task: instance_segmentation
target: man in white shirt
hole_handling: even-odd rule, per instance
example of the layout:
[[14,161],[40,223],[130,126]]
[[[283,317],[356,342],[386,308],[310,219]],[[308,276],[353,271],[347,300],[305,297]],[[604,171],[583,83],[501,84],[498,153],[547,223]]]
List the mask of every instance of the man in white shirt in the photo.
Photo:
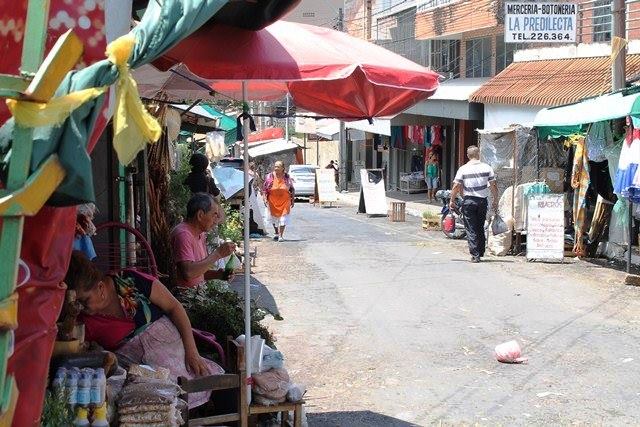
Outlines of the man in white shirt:
[[478,146],[469,146],[467,152],[468,162],[459,168],[454,179],[454,185],[451,192],[450,209],[454,209],[456,197],[460,193],[464,194],[462,208],[470,253],[472,262],[477,263],[484,255],[486,244],[486,238],[484,228],[488,206],[488,197],[491,192],[493,202],[492,209],[497,210],[498,193],[494,170],[490,166],[480,161],[480,154]]

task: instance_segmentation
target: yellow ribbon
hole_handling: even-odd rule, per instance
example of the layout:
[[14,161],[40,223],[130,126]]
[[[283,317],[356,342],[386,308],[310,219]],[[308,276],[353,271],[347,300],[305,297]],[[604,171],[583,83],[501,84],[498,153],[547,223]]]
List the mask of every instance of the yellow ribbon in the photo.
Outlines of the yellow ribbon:
[[[155,118],[150,115],[140,100],[137,85],[130,72],[128,60],[135,45],[135,36],[128,34],[115,40],[107,46],[106,54],[109,60],[117,67],[119,75],[116,84],[116,106],[113,119],[114,133],[113,144],[120,162],[125,165],[134,160],[138,152],[144,148],[146,141],[155,142],[161,137],[161,127]],[[85,89],[52,99],[44,103],[8,99],[6,103],[17,123],[25,127],[55,126],[64,122],[72,112],[86,102],[103,94],[109,87],[103,87]]]
[[161,136],[161,127],[157,121],[146,109],[140,99],[137,85],[129,69],[128,60],[135,45],[135,37],[130,33],[115,40],[108,45],[106,52],[108,59],[118,68],[119,76],[116,85],[116,106],[113,119],[114,133],[113,145],[121,164],[126,165],[135,159],[138,152],[144,148],[146,142],[156,142]]
[[26,127],[30,127],[53,126],[61,124],[70,114],[74,110],[86,102],[101,95],[106,91],[107,87],[85,89],[52,99],[45,103],[25,101],[21,101],[13,99],[7,99],[6,104],[14,117],[17,124]]

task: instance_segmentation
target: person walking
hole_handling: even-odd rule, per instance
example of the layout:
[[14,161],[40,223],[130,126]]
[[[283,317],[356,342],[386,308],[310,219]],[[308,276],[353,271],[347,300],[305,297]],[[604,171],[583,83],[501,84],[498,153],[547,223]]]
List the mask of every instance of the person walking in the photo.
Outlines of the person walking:
[[284,232],[286,227],[289,223],[289,218],[290,212],[294,205],[295,193],[293,182],[290,177],[285,171],[284,163],[281,161],[276,161],[274,165],[274,170],[266,177],[263,189],[263,194],[270,213],[271,219],[275,233],[274,240],[279,241],[284,241]]
[[496,212],[498,201],[498,190],[493,169],[487,164],[480,161],[480,152],[477,146],[472,145],[467,150],[468,162],[459,168],[454,179],[449,208],[454,210],[457,197],[460,193],[464,194],[462,208],[467,236],[471,262],[478,263],[485,254],[486,238],[484,228],[488,206],[488,198],[490,191],[492,198],[492,209]]
[[336,186],[338,186],[339,176],[339,172],[338,167],[335,161],[333,160],[331,160],[327,166],[326,165],[325,169],[332,169],[334,172],[334,178]]
[[428,191],[428,202],[432,202],[435,198],[435,193],[439,187],[440,177],[440,166],[438,162],[436,154],[430,154],[426,163],[425,164],[425,172],[424,170],[425,181]]

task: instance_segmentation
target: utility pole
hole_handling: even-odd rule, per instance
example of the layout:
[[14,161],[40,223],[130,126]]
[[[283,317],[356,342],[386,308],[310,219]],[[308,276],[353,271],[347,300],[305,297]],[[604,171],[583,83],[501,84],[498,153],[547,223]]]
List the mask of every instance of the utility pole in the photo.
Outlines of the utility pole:
[[[612,24],[612,35],[611,39],[612,49],[612,63],[611,67],[612,75],[612,92],[626,87],[626,40],[620,48],[621,39],[626,39],[626,5],[624,0],[612,0],[611,6]],[[632,251],[631,251],[633,236],[633,203],[629,201],[628,226],[629,232],[628,241],[626,270],[629,274],[631,267],[631,259]]]
[[289,142],[289,114],[290,104],[289,95],[287,92],[286,99],[286,108],[285,127],[285,140]]
[[[347,165],[346,152],[347,154],[346,143],[346,134],[345,125],[344,121],[340,120],[339,135],[339,183],[338,187],[339,191],[347,191],[347,172],[346,174]],[[339,31],[344,31],[344,1],[343,3],[343,8],[339,9],[338,23],[338,27]]]
[[[624,0],[613,0],[611,5],[612,23],[612,48],[617,38],[626,39],[626,24],[625,20],[626,16],[626,6]],[[621,49],[619,53],[612,62],[612,92],[623,88],[626,86],[626,46]]]

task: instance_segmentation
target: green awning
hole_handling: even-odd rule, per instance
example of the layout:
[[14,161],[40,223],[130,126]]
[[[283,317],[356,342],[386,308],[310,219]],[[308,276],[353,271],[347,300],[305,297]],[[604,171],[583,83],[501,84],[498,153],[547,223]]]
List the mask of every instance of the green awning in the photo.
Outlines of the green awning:
[[634,87],[618,92],[584,100],[579,102],[563,106],[544,109],[538,112],[534,120],[533,126],[537,128],[540,138],[566,136],[584,132],[589,124],[631,116],[635,126],[640,125],[640,88]]
[[202,108],[204,108],[207,112],[213,116],[220,118],[219,128],[225,131],[231,131],[231,130],[235,131],[237,127],[237,123],[236,119],[228,116],[220,112],[214,108],[208,105],[204,104],[200,104]]

